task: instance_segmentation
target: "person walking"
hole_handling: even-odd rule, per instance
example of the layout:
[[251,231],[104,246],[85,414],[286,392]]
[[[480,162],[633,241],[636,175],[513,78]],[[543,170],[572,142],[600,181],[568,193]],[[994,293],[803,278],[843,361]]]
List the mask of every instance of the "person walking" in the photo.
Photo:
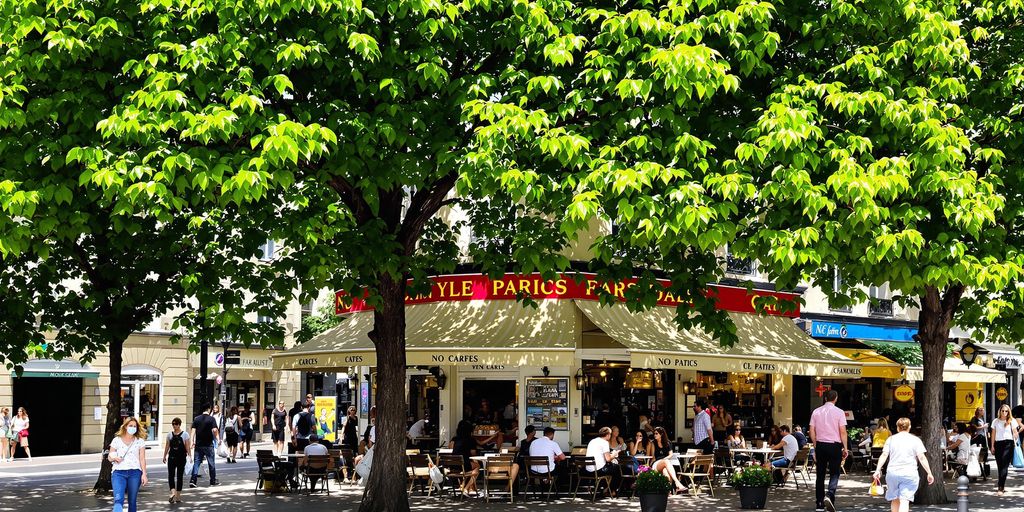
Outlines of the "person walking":
[[997,416],[991,423],[990,451],[995,457],[998,471],[997,490],[997,495],[1002,496],[1005,491],[1005,485],[1008,474],[1008,470],[1012,462],[1014,447],[1019,437],[1021,426],[1012,415],[1009,405],[1003,404],[999,409]]
[[141,428],[137,419],[133,417],[127,417],[109,446],[108,459],[113,465],[113,469],[111,479],[114,497],[113,512],[122,512],[125,499],[127,498],[129,512],[137,512],[137,498],[140,487],[148,483],[146,468],[145,447],[146,432]]
[[213,445],[215,457],[219,452],[219,448],[223,441],[225,433],[224,430],[223,415],[218,404],[214,402],[210,414],[213,418],[218,429],[218,436],[215,437]]
[[13,461],[13,446],[10,441],[14,435],[12,421],[10,414],[9,408],[3,407],[0,411],[0,461],[4,462]]
[[168,483],[170,491],[169,503],[180,503],[185,468],[187,461],[191,456],[190,439],[189,434],[181,429],[182,420],[175,417],[172,421],[172,432],[167,434],[163,459],[163,463],[167,465],[168,471]]
[[239,415],[239,424],[240,450],[244,459],[250,456],[251,443],[254,435],[253,424],[253,413],[247,404]]
[[[845,413],[835,405],[839,394],[834,390],[828,390],[825,395],[825,404],[814,410],[811,416],[809,430],[810,439],[814,447],[816,472],[816,511],[835,512],[836,493],[841,472],[842,462],[848,454],[848,442]],[[825,480],[826,471],[831,475],[826,493]]]
[[31,463],[32,458],[29,446],[29,432],[30,422],[28,414],[24,407],[19,407],[16,415],[12,421],[12,430],[16,433],[11,445],[11,460],[13,461],[15,457],[18,446],[24,449],[28,459]]
[[357,411],[355,406],[349,406],[346,415],[343,419],[341,426],[342,434],[342,438],[341,442],[342,446],[352,450],[354,454],[358,449],[359,440],[358,431],[358,420]]
[[985,415],[985,411],[983,407],[977,407],[973,418],[971,419],[970,424],[973,428],[974,436],[972,440],[972,444],[981,446],[981,450],[978,459],[982,469],[982,478],[987,479],[990,474],[990,467],[988,463],[989,449],[990,445],[988,435],[990,426],[986,420]]
[[703,454],[712,454],[714,451],[714,441],[711,437],[713,431],[712,426],[712,421],[709,413],[706,408],[706,403],[702,400],[697,400],[693,407],[695,413],[695,417],[693,426],[694,436],[694,441],[696,448],[701,450]]
[[313,407],[312,403],[307,403],[304,410],[295,415],[293,419],[292,424],[295,440],[295,449],[301,452],[309,443],[309,437],[314,432],[315,418],[312,413]]
[[926,450],[920,438],[909,433],[911,425],[909,418],[903,417],[896,421],[897,433],[888,437],[884,444],[873,476],[876,481],[880,481],[883,468],[888,461],[886,476],[886,499],[891,502],[891,512],[908,512],[911,502],[913,502],[920,483],[918,464],[923,467],[929,486],[935,482],[926,456]]
[[228,417],[224,421],[224,432],[225,430],[224,440],[227,447],[227,452],[226,463],[235,463],[238,450],[239,439],[238,424],[238,413],[237,406],[234,406],[230,409]]
[[283,455],[286,453],[285,446],[285,435],[289,417],[288,413],[285,409],[285,405],[284,401],[279,401],[277,407],[272,411],[271,424],[272,429],[271,438],[273,443],[275,455]]
[[211,409],[209,403],[203,407],[203,413],[195,418],[191,427],[190,437],[193,443],[193,467],[189,484],[192,489],[196,487],[201,464],[205,458],[209,468],[210,486],[220,485],[216,478],[215,461],[215,440],[220,433],[216,421],[210,413]]

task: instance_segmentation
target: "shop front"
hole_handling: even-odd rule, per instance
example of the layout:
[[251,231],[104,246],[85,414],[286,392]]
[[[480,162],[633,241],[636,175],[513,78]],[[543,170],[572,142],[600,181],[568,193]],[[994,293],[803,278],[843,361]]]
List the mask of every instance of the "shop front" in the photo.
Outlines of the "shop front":
[[[34,456],[76,454],[81,452],[82,401],[84,391],[95,386],[100,372],[91,366],[74,361],[61,361],[38,359],[29,361],[23,365],[23,371],[19,376],[13,372],[9,373],[10,393],[6,400],[0,397],[0,403],[10,407],[12,417],[19,407],[24,407],[32,421],[32,450]],[[6,387],[0,378],[0,392]]]
[[[231,346],[229,350],[238,351],[238,363],[228,364],[226,375],[224,369],[226,355],[223,349],[211,349],[208,354],[208,373],[204,380],[199,373],[200,363],[198,354],[192,354],[191,363],[195,376],[192,389],[193,403],[199,404],[201,390],[200,386],[206,383],[206,397],[213,403],[219,404],[225,413],[235,407],[240,411],[250,410],[258,424],[253,426],[264,433],[269,432],[270,427],[268,419],[278,400],[278,379],[273,369],[269,350]],[[292,404],[286,402],[286,407],[290,408]]]
[[[675,436],[691,442],[692,414],[687,405],[702,398],[736,410],[736,420],[759,432],[773,424],[793,421],[793,375],[859,378],[861,366],[821,346],[792,323],[797,311],[754,311],[759,294],[792,300],[795,295],[722,286],[710,287],[721,309],[730,311],[740,341],[732,348],[722,348],[718,340],[699,329],[680,331],[673,318],[679,302],[667,292],[661,294],[655,308],[641,313],[630,312],[625,306],[600,306],[597,287],[623,299],[632,282],[603,283],[587,275],[545,281],[537,275],[507,275],[494,281],[478,275],[436,276],[431,294],[406,299],[406,352],[409,422],[433,413],[429,391],[423,392],[416,374],[433,376],[437,394],[438,442],[443,444],[463,418],[488,427],[479,436],[501,436],[507,444],[520,437],[524,425],[556,428],[556,440],[564,446],[585,443],[598,427],[616,423],[625,435],[639,427],[641,413],[650,425],[662,424]],[[275,370],[338,372],[356,379],[362,420],[372,402],[373,368],[377,363],[373,345],[368,336],[374,319],[367,305],[338,293],[337,311],[345,317],[342,323],[305,344],[273,355]],[[531,294],[537,305],[525,306],[515,300],[522,293]]]

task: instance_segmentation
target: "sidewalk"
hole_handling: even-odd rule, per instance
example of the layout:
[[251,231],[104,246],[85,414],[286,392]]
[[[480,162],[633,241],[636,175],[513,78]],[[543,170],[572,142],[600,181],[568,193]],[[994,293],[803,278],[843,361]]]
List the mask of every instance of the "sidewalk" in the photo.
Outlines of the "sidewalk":
[[[272,495],[254,494],[255,479],[238,474],[234,479],[221,478],[226,484],[212,488],[202,483],[200,488],[183,490],[184,503],[177,505],[167,504],[166,480],[154,478],[140,495],[140,510],[213,511],[252,512],[278,510],[316,512],[357,510],[363,489],[357,486],[332,484],[330,496],[297,494]],[[638,499],[605,499],[592,503],[584,499],[573,500],[566,498],[548,503],[540,501],[493,502],[488,504],[482,499],[454,500],[444,497],[413,496],[410,501],[413,510],[434,512],[438,510],[471,512],[476,510],[513,511],[533,510],[559,512],[564,511],[606,512],[639,511]],[[31,491],[18,493],[19,500],[6,500],[1,509],[15,511],[64,510],[101,511],[110,510],[113,501],[109,498],[98,498],[89,493],[62,488],[48,489],[40,487]],[[973,485],[970,512],[1024,511],[1024,472],[1014,472],[1007,486],[1008,494],[1000,498],[995,496],[995,483],[992,479]],[[890,510],[884,499],[868,497],[869,477],[865,474],[843,477],[836,505],[840,512],[882,512]],[[704,494],[698,497],[670,496],[669,511],[704,512],[738,509],[738,499],[734,490],[726,487],[717,489],[715,498]],[[766,510],[783,511],[813,511],[813,487],[796,490],[791,485],[784,489],[772,489]],[[914,511],[955,512],[956,504],[932,507],[913,507]],[[255,472],[255,465],[237,468],[248,474]],[[947,489],[954,485],[947,482]]]

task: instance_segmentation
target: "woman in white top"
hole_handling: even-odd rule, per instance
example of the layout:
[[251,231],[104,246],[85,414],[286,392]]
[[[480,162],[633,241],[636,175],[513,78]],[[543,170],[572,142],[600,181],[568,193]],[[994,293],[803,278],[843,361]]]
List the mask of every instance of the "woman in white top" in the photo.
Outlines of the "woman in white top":
[[925,447],[919,438],[909,433],[911,424],[909,419],[904,417],[897,421],[897,434],[889,436],[884,444],[882,453],[878,461],[876,471],[873,476],[877,481],[881,476],[881,471],[888,460],[888,466],[886,477],[886,499],[891,502],[891,512],[907,512],[919,486],[918,462],[925,471],[929,486],[933,483],[934,479],[927,460]]
[[12,420],[7,407],[3,407],[0,411],[0,461],[4,462],[8,462],[9,458],[9,450],[12,457],[14,448],[9,441],[8,434],[12,432]]
[[19,407],[16,415],[12,421],[12,430],[15,432],[16,436],[11,445],[11,461],[15,457],[18,445],[24,449],[29,461],[33,460],[32,459],[28,441],[30,421],[26,411],[24,407]]
[[228,416],[225,420],[224,427],[224,437],[227,448],[228,448],[227,463],[235,463],[238,449],[239,439],[239,419],[237,406],[233,406],[230,410]]
[[956,428],[957,434],[949,441],[947,449],[951,451],[956,450],[955,454],[958,474],[966,474],[966,467],[969,462],[971,450],[970,442],[971,437],[967,432],[967,425],[963,423],[957,423]]
[[124,499],[127,495],[129,512],[137,512],[137,497],[140,486],[146,485],[148,481],[146,470],[145,447],[146,434],[135,417],[128,417],[124,421],[115,438],[111,441],[108,454],[108,460],[113,463],[112,483],[114,496],[113,512],[122,512]]
[[1013,418],[1009,405],[1005,404],[1000,407],[996,418],[991,422],[991,435],[989,436],[990,452],[995,455],[998,471],[998,481],[997,496],[1003,496],[1009,467],[1013,458],[1013,448],[1017,441],[1022,426]]

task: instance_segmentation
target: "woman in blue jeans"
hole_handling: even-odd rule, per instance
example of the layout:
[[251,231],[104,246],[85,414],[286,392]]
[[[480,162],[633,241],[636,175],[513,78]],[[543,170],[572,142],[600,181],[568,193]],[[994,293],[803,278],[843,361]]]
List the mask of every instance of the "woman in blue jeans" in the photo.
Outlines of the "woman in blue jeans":
[[111,441],[107,458],[113,463],[112,483],[114,495],[114,501],[113,512],[122,512],[124,500],[127,494],[129,512],[137,512],[137,497],[140,486],[144,486],[148,481],[146,473],[145,444],[146,432],[140,428],[138,420],[132,416],[124,421],[115,438]]

